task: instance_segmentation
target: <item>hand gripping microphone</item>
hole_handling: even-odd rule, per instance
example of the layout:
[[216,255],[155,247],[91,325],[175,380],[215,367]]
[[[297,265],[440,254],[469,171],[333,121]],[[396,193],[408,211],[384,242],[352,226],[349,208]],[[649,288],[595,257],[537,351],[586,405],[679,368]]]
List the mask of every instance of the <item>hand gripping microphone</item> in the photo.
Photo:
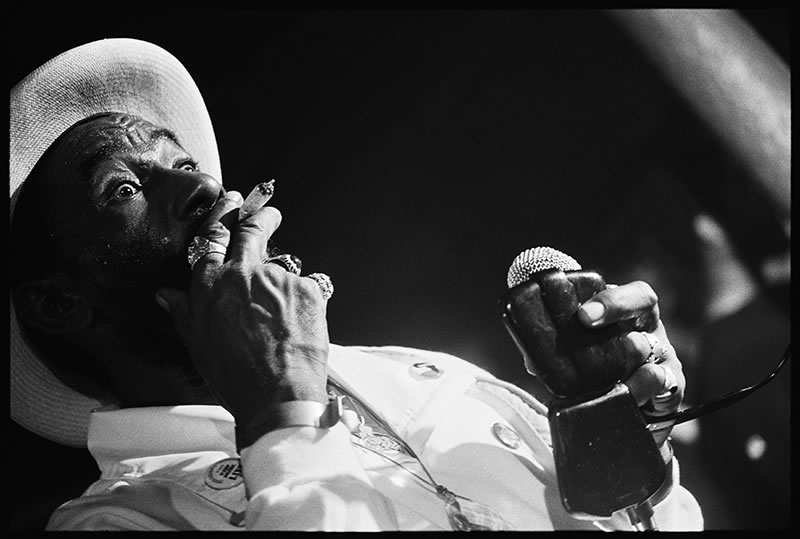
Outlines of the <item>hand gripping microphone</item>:
[[630,329],[616,324],[600,328],[587,328],[577,319],[576,312],[581,304],[607,287],[599,273],[584,270],[572,257],[548,247],[539,247],[519,253],[508,271],[508,291],[499,299],[504,324],[523,356],[526,370],[539,378],[552,397],[547,404],[556,470],[562,502],[567,511],[577,518],[588,519],[606,518],[624,508],[638,529],[654,529],[650,499],[667,479],[666,465],[642,414],[624,382],[643,361],[627,352],[621,341]]

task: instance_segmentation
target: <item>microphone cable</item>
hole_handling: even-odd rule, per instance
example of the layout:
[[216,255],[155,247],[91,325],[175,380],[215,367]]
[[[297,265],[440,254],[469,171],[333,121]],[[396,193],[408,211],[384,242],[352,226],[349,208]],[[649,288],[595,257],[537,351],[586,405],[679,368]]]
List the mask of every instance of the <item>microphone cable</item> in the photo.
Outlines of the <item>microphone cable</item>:
[[756,384],[736,390],[710,402],[700,404],[659,417],[653,422],[648,424],[648,429],[653,430],[659,430],[692,420],[719,410],[735,403],[743,399],[764,386],[774,378],[791,357],[791,342],[789,342],[777,365],[767,377]]

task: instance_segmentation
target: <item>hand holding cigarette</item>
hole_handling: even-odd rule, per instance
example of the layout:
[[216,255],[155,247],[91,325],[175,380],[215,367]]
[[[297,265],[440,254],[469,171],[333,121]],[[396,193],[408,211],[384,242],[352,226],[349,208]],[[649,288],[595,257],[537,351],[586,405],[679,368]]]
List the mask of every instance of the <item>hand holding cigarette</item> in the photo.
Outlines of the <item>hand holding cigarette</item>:
[[[245,219],[267,204],[274,193],[274,179],[257,184],[245,200],[239,211],[239,221]],[[287,253],[271,256],[267,253],[263,254],[263,262],[268,263],[273,263],[281,266],[288,272],[299,276],[301,271],[302,263],[298,257]],[[334,290],[332,282],[328,275],[321,273],[312,273],[306,277],[316,282],[320,289],[324,301],[327,302],[332,295]]]

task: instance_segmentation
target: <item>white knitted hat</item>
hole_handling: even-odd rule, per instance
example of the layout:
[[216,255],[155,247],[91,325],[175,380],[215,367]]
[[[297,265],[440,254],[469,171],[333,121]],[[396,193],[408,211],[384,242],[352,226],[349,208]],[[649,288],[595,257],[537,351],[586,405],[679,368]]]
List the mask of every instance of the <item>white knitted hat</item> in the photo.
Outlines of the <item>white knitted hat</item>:
[[[10,144],[9,148],[10,202],[10,219],[22,185],[39,158],[58,137],[78,121],[100,112],[123,112],[138,116],[176,133],[183,147],[203,164],[204,171],[221,181],[220,161],[212,124],[202,96],[188,71],[173,55],[153,44],[133,39],[117,38],[97,41],[74,48],[50,60],[23,79],[10,92]],[[72,390],[58,380],[41,362],[20,333],[14,307],[10,303],[10,404],[12,420],[44,438],[70,446],[85,446],[90,412],[104,404]]]

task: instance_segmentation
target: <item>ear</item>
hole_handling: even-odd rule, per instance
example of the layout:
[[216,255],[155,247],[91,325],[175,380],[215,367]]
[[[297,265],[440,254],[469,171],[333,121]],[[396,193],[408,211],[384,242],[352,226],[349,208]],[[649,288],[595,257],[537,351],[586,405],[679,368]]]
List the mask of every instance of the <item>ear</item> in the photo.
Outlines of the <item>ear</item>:
[[39,329],[52,334],[66,334],[86,329],[92,325],[93,319],[93,310],[92,305],[87,299],[69,280],[62,277],[55,277],[34,281],[25,282],[14,289],[14,300],[17,307],[18,316],[25,322]]

